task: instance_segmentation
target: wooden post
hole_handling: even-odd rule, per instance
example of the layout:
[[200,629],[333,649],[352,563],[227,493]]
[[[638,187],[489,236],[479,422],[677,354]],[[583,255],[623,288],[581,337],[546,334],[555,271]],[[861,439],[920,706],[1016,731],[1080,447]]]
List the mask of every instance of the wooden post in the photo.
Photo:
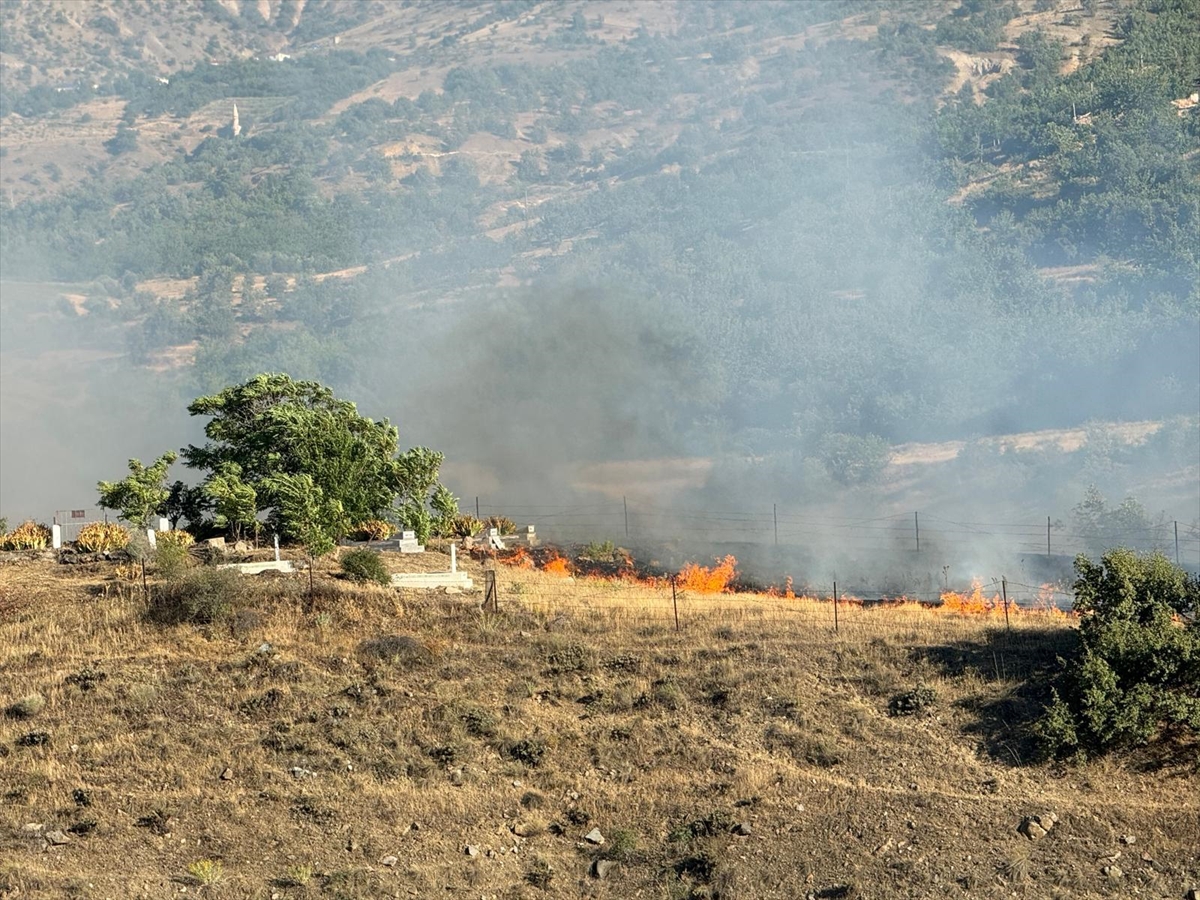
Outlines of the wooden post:
[[1011,630],[1011,627],[1009,619],[1009,611],[1007,597],[1007,582],[1006,577],[1002,577],[1002,593],[1006,626],[1006,630]]
[[773,504],[773,514],[774,536],[774,542],[775,546],[778,546],[778,529],[777,508],[777,504]]
[[1051,556],[1051,517],[1047,515],[1047,557]]
[[833,601],[834,609],[835,633],[839,632],[838,607],[838,590],[836,581],[833,582],[833,594],[834,598]]
[[914,511],[914,522],[916,545],[916,552],[919,553],[920,549],[919,522],[919,513]]
[[623,495],[624,525],[625,538],[629,538],[629,528],[627,498]]
[[676,576],[673,575],[671,579],[672,595],[672,599],[674,614],[676,632],[679,633],[680,627],[677,600],[677,593]]
[[485,598],[483,606],[486,608],[490,601],[493,612],[498,612],[498,593],[496,583],[496,571],[493,569],[485,570]]
[[476,518],[479,519],[480,517],[480,509],[479,498],[477,494],[475,498]]

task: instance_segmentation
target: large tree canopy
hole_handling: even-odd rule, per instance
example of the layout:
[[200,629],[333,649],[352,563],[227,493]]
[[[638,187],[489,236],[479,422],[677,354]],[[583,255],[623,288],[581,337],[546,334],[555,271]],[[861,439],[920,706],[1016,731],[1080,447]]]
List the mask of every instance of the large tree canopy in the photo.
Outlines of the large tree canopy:
[[421,447],[398,454],[398,430],[385,419],[377,422],[360,415],[354,403],[336,398],[331,390],[318,382],[293,380],[288,374],[260,374],[245,382],[195,400],[188,408],[191,414],[212,417],[205,427],[208,444],[183,448],[182,455],[187,466],[207,471],[209,480],[237,471],[240,481],[254,490],[259,511],[269,510],[289,534],[286,518],[279,515],[282,500],[278,486],[294,476],[306,476],[324,501],[339,506],[347,525],[386,515],[395,504],[423,503],[431,481],[436,481],[436,465],[430,475],[428,462],[441,456]]

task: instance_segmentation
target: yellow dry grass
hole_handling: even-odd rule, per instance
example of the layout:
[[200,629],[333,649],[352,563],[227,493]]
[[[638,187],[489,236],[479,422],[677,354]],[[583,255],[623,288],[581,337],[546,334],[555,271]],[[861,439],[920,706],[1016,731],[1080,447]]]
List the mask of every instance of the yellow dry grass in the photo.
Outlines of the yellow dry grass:
[[[221,624],[164,626],[146,620],[140,584],[119,581],[109,565],[73,566],[18,558],[0,567],[0,704],[42,694],[46,707],[31,718],[0,719],[0,893],[13,897],[159,898],[186,892],[221,898],[546,897],[1089,897],[1178,896],[1195,877],[1200,828],[1194,769],[1178,766],[1144,772],[1117,760],[1068,770],[1031,762],[1018,725],[1030,712],[1025,676],[1049,664],[1072,632],[1060,621],[1020,619],[1008,633],[995,619],[950,616],[917,609],[846,610],[834,633],[830,604],[759,597],[683,595],[677,633],[668,591],[501,568],[498,611],[481,609],[481,594],[405,593],[333,580],[334,562],[322,562],[311,600],[304,577],[251,580],[244,610]],[[919,684],[934,688],[939,699],[927,716],[890,717],[888,699]],[[1033,844],[1015,832],[1022,816],[1048,810],[1061,817],[1051,836]],[[392,570],[446,568],[444,554],[388,558]],[[587,875],[592,860],[608,851],[618,865],[602,882]],[[412,639],[381,655],[368,642],[389,634]],[[51,847],[28,825],[66,832],[67,844]],[[220,878],[203,887],[196,880],[208,860],[219,862]],[[1125,874],[1118,881],[1100,873],[1117,851]],[[608,838],[599,849],[582,839],[595,826]],[[729,833],[733,822],[749,823],[748,837]],[[481,586],[480,564],[462,560]]]

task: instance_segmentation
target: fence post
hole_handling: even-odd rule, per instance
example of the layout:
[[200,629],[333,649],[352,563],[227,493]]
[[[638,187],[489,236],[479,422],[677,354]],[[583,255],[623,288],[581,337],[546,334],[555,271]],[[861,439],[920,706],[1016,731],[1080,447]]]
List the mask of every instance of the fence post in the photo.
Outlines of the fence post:
[[480,508],[479,497],[477,494],[475,498],[476,518],[479,519],[480,517]]
[[484,607],[486,608],[489,602],[491,603],[493,612],[498,612],[498,593],[496,585],[496,573],[494,569],[485,570],[485,594]]
[[835,633],[839,633],[838,606],[838,590],[836,581],[833,582],[833,597],[835,628]]
[[676,576],[672,575],[671,582],[673,610],[674,610],[675,628],[676,632],[680,633],[680,626],[677,601],[677,595]]
[[1011,627],[1009,619],[1009,612],[1007,596],[1007,582],[1006,577],[1002,577],[1002,593],[1006,626],[1006,630],[1010,631]]

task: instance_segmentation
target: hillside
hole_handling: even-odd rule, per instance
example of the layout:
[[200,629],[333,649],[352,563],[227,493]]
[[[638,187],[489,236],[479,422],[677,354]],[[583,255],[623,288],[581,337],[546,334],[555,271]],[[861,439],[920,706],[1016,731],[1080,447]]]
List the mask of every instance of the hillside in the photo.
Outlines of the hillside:
[[[857,486],[838,459],[886,460],[886,445],[979,440],[1006,434],[1193,416],[1200,407],[1196,227],[1200,219],[1200,118],[1185,101],[1200,78],[1196,0],[966,2],[474,3],[224,2],[193,6],[181,23],[162,2],[5,2],[0,20],[0,196],[5,436],[0,459],[91,445],[97,457],[60,489],[76,496],[129,454],[151,455],[180,399],[269,368],[330,383],[404,424],[412,440],[438,446],[527,503],[533,491],[572,492],[571,483],[537,484],[541,473],[582,465],[670,458],[715,459],[706,503],[733,493],[822,504]],[[1153,472],[1097,463],[1089,477],[1114,496],[1194,467],[1187,435]],[[4,465],[5,502],[34,511],[29,479]],[[1200,485],[1191,483],[1167,518],[1192,519]],[[1087,484],[1060,484],[1054,502],[1064,512]],[[137,434],[138,446],[116,449],[113,434]]]
[[[1195,757],[1150,755],[1066,768],[1031,762],[1028,727],[1038,696],[1038,676],[1074,637],[1061,618],[1017,617],[1008,633],[1001,619],[911,610],[845,609],[835,634],[828,603],[684,594],[678,635],[660,595],[647,588],[501,568],[499,610],[480,612],[478,595],[406,594],[336,582],[323,567],[314,602],[303,579],[254,580],[235,593],[233,615],[209,626],[163,624],[147,618],[139,585],[105,562],[69,566],[8,555],[0,567],[0,670],[9,716],[0,722],[5,801],[0,807],[0,894],[6,897],[156,897],[185,893],[224,898],[541,897],[845,898],[1182,897],[1199,882]],[[388,556],[393,570],[445,567],[437,552],[422,558]],[[1018,833],[1028,816],[1058,819],[1043,838]],[[909,715],[901,696],[929,688]]]

